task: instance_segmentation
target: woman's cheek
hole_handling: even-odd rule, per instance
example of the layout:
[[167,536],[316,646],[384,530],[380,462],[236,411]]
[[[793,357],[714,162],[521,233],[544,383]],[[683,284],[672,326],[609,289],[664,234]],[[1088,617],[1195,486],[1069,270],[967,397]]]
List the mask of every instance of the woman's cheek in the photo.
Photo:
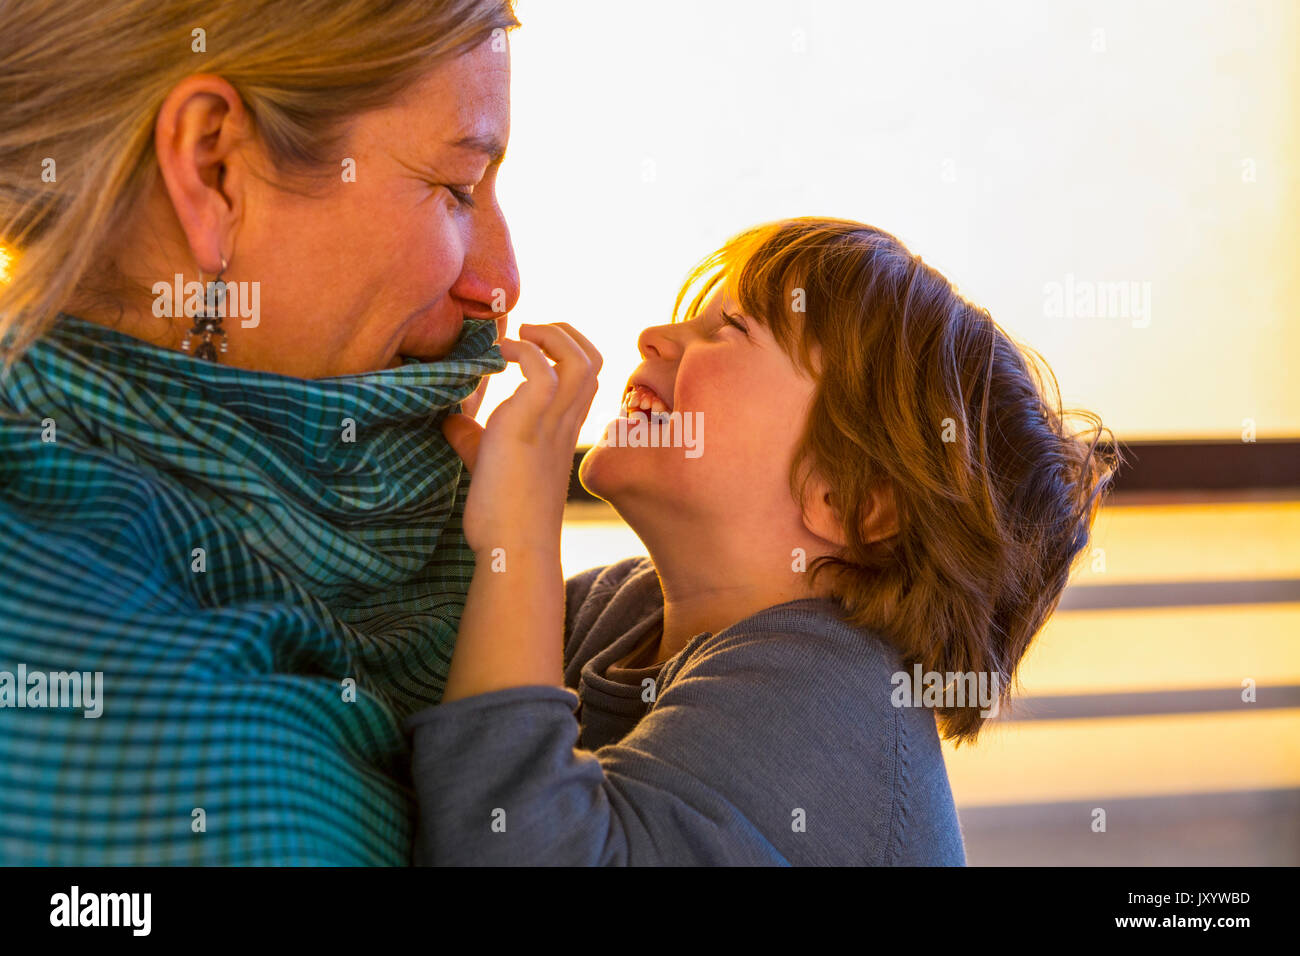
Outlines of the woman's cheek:
[[414,275],[425,275],[430,286],[431,299],[449,291],[461,273],[464,263],[461,237],[456,229],[443,217],[443,222],[429,242],[418,254]]

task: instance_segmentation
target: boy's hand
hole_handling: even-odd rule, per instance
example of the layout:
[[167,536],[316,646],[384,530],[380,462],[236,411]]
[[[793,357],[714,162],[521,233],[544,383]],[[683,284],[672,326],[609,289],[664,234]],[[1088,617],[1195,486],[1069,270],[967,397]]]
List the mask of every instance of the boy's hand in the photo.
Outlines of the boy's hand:
[[[476,417],[477,412],[482,403],[491,376],[485,376],[473,393],[461,403],[463,414],[471,418]],[[506,335],[508,315],[503,313],[495,319],[497,333],[494,341],[499,343]]]
[[500,349],[507,361],[518,362],[526,381],[492,412],[485,428],[464,413],[446,416],[442,432],[473,474],[463,522],[467,543],[477,555],[497,547],[548,550],[557,548],[577,436],[595,395],[602,358],[592,343],[565,322],[545,325],[520,325],[520,340],[501,339]]

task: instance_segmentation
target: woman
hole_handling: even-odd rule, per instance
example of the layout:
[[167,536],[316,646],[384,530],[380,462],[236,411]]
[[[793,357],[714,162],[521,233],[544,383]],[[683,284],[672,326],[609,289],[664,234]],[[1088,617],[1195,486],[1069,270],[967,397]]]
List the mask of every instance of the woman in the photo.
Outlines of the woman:
[[475,408],[480,377],[505,365],[493,338],[519,295],[515,261],[493,186],[508,136],[508,29],[518,25],[508,0],[452,0],[407,5],[359,0],[317,6],[305,21],[294,3],[67,2],[54,6],[16,2],[0,8],[0,237],[13,257],[0,305],[0,864],[409,863],[414,813],[403,718],[439,700],[473,559],[460,530],[467,477],[438,429],[448,410]]

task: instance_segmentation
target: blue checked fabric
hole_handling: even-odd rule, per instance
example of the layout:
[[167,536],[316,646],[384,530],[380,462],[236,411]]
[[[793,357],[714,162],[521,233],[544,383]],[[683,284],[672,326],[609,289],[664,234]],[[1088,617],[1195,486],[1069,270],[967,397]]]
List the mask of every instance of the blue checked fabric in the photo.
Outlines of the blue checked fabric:
[[80,709],[0,707],[0,863],[11,865],[252,864],[407,864],[415,815],[402,718],[439,700],[474,562],[459,527],[469,478],[437,425],[488,374],[504,368],[491,321],[468,320],[453,353],[441,361],[311,381],[207,363],[65,314],[0,382],[0,671],[103,672],[102,717],[86,718]]

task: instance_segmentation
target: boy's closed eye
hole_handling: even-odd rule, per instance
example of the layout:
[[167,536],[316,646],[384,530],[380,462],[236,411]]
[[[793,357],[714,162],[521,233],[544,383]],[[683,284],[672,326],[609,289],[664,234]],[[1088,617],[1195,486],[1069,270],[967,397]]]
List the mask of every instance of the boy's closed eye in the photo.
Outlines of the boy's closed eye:
[[723,310],[720,314],[724,327],[728,325],[737,328],[748,338],[749,332],[748,327],[743,318],[740,316],[729,313]]

